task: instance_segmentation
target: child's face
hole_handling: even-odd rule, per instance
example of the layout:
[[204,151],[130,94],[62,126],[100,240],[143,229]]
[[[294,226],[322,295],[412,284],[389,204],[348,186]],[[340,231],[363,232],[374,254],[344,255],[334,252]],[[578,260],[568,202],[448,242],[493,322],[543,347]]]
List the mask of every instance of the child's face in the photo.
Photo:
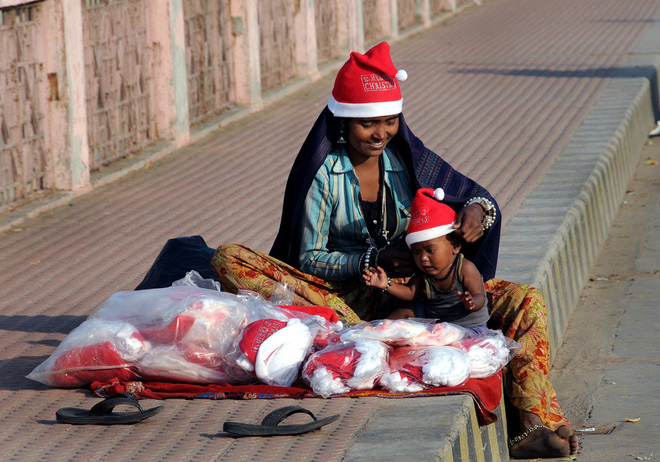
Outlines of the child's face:
[[460,249],[460,246],[456,246],[449,241],[446,236],[442,236],[433,239],[412,244],[411,249],[416,266],[422,271],[430,276],[441,277],[445,276],[447,271],[452,264],[456,256]]

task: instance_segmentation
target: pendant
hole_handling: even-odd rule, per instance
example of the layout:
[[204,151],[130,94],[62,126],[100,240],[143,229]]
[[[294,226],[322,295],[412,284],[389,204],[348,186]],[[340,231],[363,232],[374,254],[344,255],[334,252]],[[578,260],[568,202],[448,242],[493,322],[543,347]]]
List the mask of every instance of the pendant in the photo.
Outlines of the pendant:
[[381,249],[389,245],[391,243],[390,242],[387,238],[387,232],[385,232],[384,235],[378,236],[378,237],[375,242],[377,247],[377,248]]

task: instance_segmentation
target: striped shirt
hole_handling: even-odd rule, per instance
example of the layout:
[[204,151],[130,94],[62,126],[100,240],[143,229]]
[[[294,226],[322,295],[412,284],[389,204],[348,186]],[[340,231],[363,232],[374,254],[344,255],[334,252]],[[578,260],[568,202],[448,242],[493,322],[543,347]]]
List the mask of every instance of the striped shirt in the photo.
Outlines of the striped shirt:
[[[360,213],[359,202],[359,181],[344,147],[340,147],[337,151],[329,154],[317,173],[305,199],[305,211],[302,220],[302,234],[299,267],[303,272],[314,275],[328,281],[344,280],[361,277],[359,269],[359,260],[367,249],[369,236],[365,219]],[[410,216],[410,208],[414,194],[406,169],[400,159],[391,151],[386,149],[383,154],[383,162],[385,173],[385,183],[393,195],[396,206],[396,229],[390,240],[395,241],[405,236]]]

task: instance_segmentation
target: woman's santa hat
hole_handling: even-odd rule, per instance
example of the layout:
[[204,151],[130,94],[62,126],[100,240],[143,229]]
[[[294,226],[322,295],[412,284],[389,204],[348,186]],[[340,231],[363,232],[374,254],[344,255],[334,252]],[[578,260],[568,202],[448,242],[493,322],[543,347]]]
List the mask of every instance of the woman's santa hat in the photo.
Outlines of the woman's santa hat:
[[415,243],[426,241],[442,236],[446,235],[454,231],[454,226],[456,218],[456,213],[452,208],[441,202],[444,198],[444,191],[440,188],[435,189],[429,188],[422,188],[417,191],[411,207],[411,219],[407,231],[406,242],[409,247]]
[[391,59],[389,44],[384,41],[372,48],[363,55],[356,52],[352,52],[349,59],[338,72],[332,92],[328,102],[328,108],[336,117],[359,118],[379,117],[398,114],[402,112],[402,105],[403,101],[398,81],[403,81],[407,79],[407,71],[395,69]]

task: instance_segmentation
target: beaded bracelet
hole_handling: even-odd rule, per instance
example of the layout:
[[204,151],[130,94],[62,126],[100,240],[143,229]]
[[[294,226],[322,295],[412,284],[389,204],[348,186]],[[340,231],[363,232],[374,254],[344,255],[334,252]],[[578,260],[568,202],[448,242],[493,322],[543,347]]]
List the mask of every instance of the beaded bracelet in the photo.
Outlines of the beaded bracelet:
[[361,258],[361,263],[358,264],[360,264],[361,272],[364,273],[366,269],[367,269],[371,268],[372,254],[378,250],[374,247],[370,247],[363,255]]
[[392,285],[391,279],[389,276],[388,279],[386,287],[382,289],[382,293],[387,293],[389,291],[389,287],[393,286]]
[[497,214],[495,206],[492,201],[487,198],[483,197],[472,197],[466,202],[464,208],[476,202],[482,208],[484,212],[484,216],[482,220],[482,229],[485,231],[489,229],[494,223],[496,219]]

